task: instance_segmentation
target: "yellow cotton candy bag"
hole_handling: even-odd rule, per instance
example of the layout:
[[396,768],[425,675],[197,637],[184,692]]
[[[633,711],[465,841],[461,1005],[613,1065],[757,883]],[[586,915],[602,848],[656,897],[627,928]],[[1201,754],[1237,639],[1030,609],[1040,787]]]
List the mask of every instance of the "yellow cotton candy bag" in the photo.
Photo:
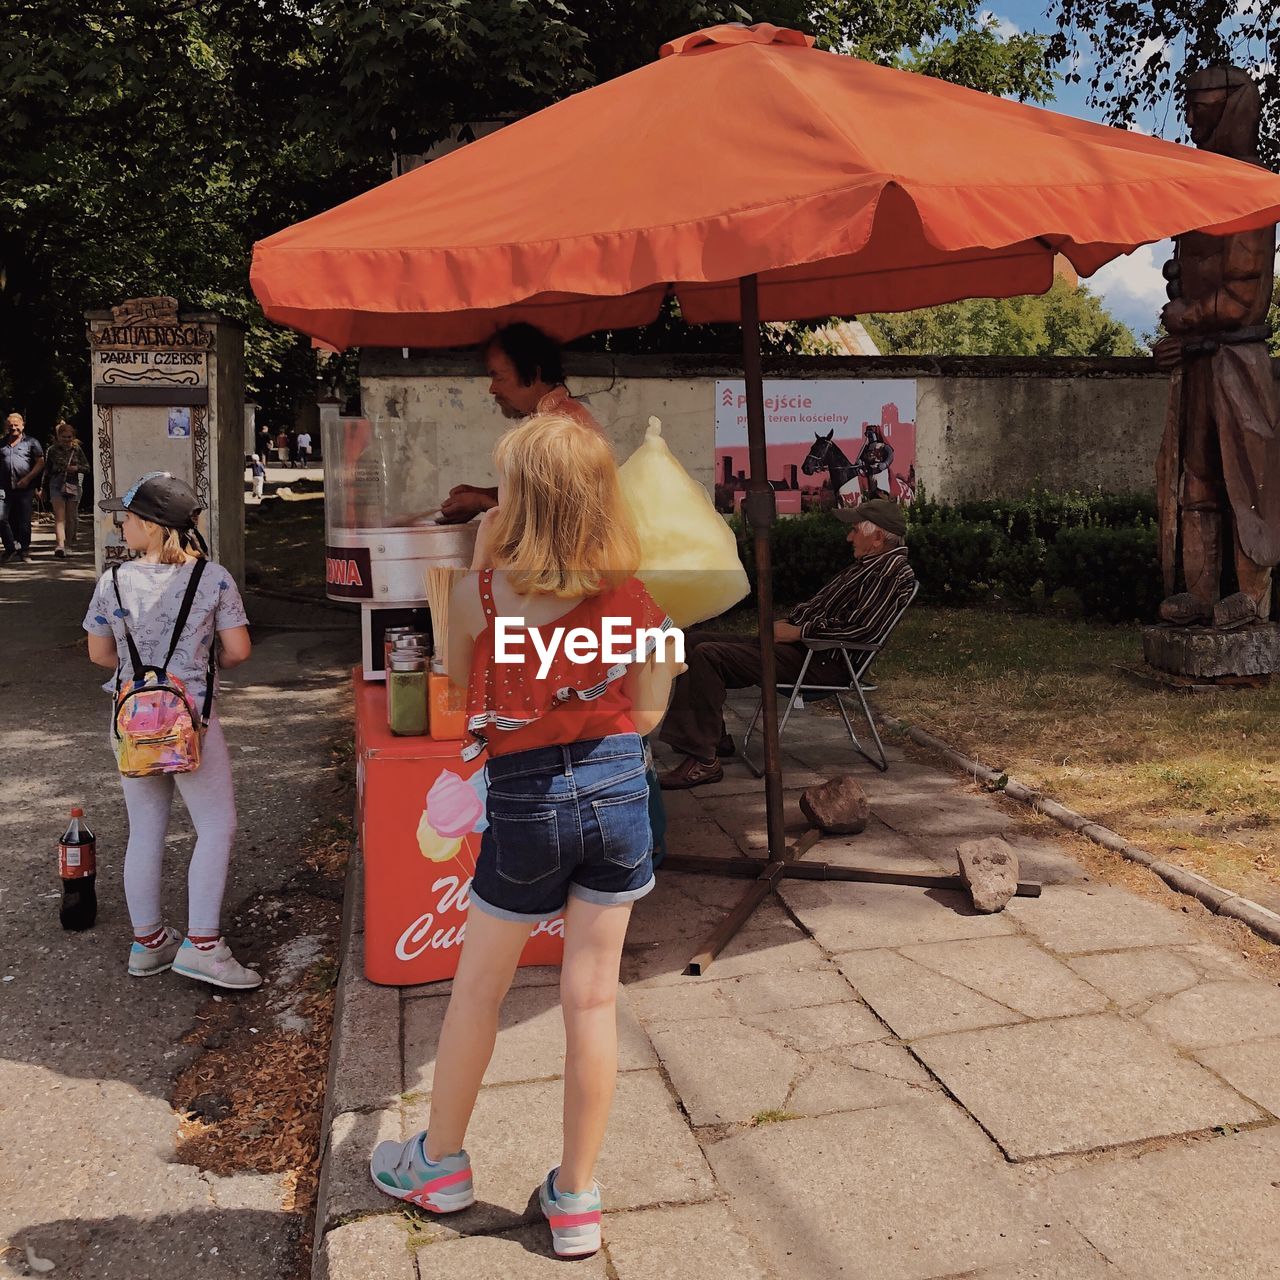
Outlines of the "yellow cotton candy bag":
[[749,581],[739,558],[733,533],[704,488],[690,477],[670,451],[661,434],[661,421],[651,416],[644,442],[620,468],[620,482],[641,544],[641,566],[637,574],[657,604],[682,628],[721,614],[748,595]]

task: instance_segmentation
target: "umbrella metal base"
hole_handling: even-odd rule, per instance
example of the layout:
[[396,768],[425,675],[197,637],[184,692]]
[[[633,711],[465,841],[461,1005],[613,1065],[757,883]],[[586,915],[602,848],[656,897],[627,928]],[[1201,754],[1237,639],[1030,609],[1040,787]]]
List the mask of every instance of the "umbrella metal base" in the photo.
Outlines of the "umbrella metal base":
[[[684,971],[686,976],[700,976],[770,894],[777,889],[783,879],[799,879],[871,883],[954,890],[965,890],[967,886],[960,875],[898,873],[843,866],[822,862],[802,863],[797,860],[821,838],[821,832],[811,829],[790,848],[786,859],[722,858],[688,855],[668,855],[661,864],[661,871],[721,876],[754,880],[742,898],[729,912],[692,958]],[[1016,896],[1033,898],[1041,895],[1041,885],[1036,882],[1018,882]]]

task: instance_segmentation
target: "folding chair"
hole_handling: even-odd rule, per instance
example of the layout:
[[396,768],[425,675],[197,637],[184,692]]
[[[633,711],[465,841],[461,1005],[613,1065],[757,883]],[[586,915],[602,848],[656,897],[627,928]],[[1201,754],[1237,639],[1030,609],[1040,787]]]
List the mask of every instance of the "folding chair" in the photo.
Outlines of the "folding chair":
[[[865,677],[874,660],[883,649],[891,633],[916,596],[920,585],[916,582],[902,607],[891,618],[878,640],[853,644],[833,641],[804,641],[807,651],[801,669],[793,685],[789,687],[778,685],[774,694],[785,694],[787,705],[779,726],[779,740],[785,730],[799,697],[805,703],[834,697],[854,749],[882,772],[887,771],[888,764],[883,745],[865,695],[875,689],[876,685],[865,683]],[[807,685],[805,678],[815,653],[832,652],[840,652],[849,676],[849,682],[838,685]],[[842,695],[855,693],[874,741],[876,754],[872,755],[863,745],[856,734]],[[742,742],[741,751],[742,757],[756,777],[763,776],[763,770],[756,767],[749,754],[749,744],[762,714],[764,691]]]

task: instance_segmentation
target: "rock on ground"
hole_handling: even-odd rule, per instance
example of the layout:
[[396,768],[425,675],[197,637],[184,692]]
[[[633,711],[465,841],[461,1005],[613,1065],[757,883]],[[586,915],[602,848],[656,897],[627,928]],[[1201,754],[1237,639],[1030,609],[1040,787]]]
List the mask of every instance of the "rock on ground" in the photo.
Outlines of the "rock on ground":
[[993,913],[1002,910],[1016,893],[1018,881],[1018,856],[1007,842],[997,836],[961,843],[957,849],[961,875],[969,888],[974,907],[978,912]]
[[870,806],[865,791],[851,775],[840,775],[823,784],[807,788],[800,798],[800,809],[811,822],[825,832],[832,834],[859,834],[865,829],[870,817]]

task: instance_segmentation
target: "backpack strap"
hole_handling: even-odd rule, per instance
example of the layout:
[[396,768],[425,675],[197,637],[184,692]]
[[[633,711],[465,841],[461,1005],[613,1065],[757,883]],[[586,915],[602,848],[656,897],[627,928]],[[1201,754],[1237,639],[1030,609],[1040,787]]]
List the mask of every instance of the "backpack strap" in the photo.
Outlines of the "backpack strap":
[[[133,669],[133,678],[135,682],[142,683],[149,668],[143,661],[125,619],[125,611],[119,585],[119,565],[114,563],[111,567],[113,587],[120,613],[121,623],[125,633],[126,644]],[[119,664],[116,673],[116,691],[118,695],[120,684]]]
[[[196,558],[175,623],[170,645],[164,665],[166,669],[173,656],[189,617],[198,587],[208,562],[205,558]],[[217,642],[216,630],[210,641],[207,681],[201,714],[202,726],[207,727],[211,713],[216,675],[216,650]]]
[[208,726],[212,708],[217,667],[216,662],[217,636],[216,630],[210,642],[208,676],[201,715],[202,727]]
[[173,657],[191,612],[197,590],[205,569],[207,562],[204,558],[197,558],[194,562],[175,622],[169,647],[163,665],[166,670]]

